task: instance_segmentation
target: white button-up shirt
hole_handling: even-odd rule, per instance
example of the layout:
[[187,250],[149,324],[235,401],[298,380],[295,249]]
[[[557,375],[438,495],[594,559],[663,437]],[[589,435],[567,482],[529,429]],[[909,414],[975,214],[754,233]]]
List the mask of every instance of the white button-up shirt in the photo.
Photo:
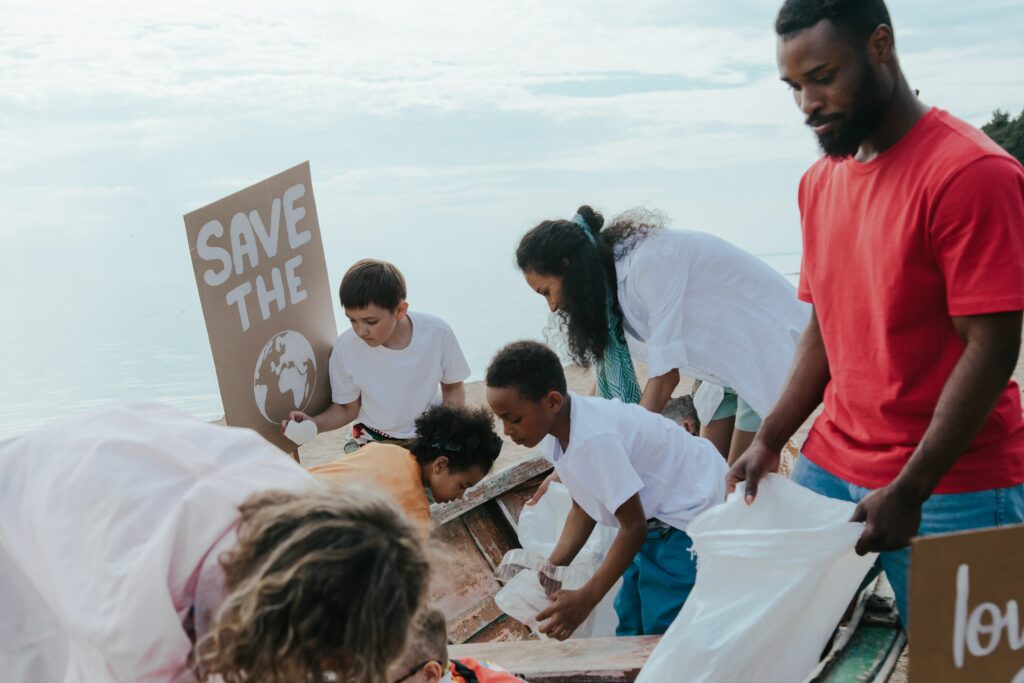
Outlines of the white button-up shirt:
[[677,368],[684,375],[733,388],[761,417],[767,415],[781,393],[800,337],[810,318],[810,306],[797,300],[794,287],[761,259],[711,234],[691,231],[667,230],[652,232],[616,263],[619,304],[623,311],[625,331],[646,345],[648,376],[657,377]]

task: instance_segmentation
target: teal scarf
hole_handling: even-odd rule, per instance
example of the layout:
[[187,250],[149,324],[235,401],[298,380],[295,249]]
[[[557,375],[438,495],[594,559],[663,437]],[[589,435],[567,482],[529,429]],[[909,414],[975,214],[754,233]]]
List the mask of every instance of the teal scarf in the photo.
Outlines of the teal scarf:
[[[608,342],[603,356],[596,363],[597,394],[603,398],[620,400],[624,403],[640,403],[641,391],[636,375],[630,352],[625,338],[621,316],[616,313],[613,303],[614,290],[606,286],[606,295],[605,300],[608,329]],[[577,214],[573,217],[572,222],[579,226],[592,243],[596,245],[596,241],[588,225],[583,217]]]

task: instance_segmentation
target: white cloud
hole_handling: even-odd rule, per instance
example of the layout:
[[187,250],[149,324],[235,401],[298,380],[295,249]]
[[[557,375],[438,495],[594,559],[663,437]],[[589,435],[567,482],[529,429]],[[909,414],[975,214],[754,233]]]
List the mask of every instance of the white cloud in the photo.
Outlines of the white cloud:
[[440,108],[487,106],[502,107],[525,86],[593,73],[622,72],[677,75],[713,82],[736,82],[744,66],[762,62],[770,53],[771,37],[753,29],[706,28],[693,23],[659,24],[659,15],[679,7],[668,3],[636,3],[626,7],[617,3],[479,2],[424,3],[391,1],[313,5],[302,8],[265,2],[218,4],[197,1],[175,3],[173,9],[148,3],[37,3],[15,12],[3,32],[4,49],[0,53],[0,87],[18,102],[34,102],[55,95],[93,97],[133,97],[233,111],[313,109],[326,101],[368,111],[415,106]]
[[[152,158],[198,183],[186,193],[206,200],[259,179],[251,158],[278,138],[296,142],[291,164],[314,153],[318,139],[352,139],[335,155],[321,160],[323,191],[378,195],[415,189],[417,181],[451,176],[451,198],[481,192],[458,179],[502,178],[506,175],[544,169],[583,173],[730,167],[813,157],[813,141],[774,72],[773,5],[751,1],[715,3],[687,0],[466,1],[360,0],[283,4],[266,0],[68,3],[47,0],[6,9],[0,32],[0,147],[6,151],[0,171],[10,177],[3,195],[46,182],[51,169],[73,168],[62,181],[82,186],[90,169],[108,172],[100,182],[123,183],[115,166]],[[984,46],[908,50],[903,56],[911,80],[927,100],[981,123],[992,108],[1021,106],[1005,99],[1024,87],[1022,60],[997,32]],[[468,159],[451,155],[458,134],[442,143],[410,133],[398,143],[388,137],[419,117],[438,127],[476,126],[475,140],[520,139],[531,147]],[[898,8],[897,23],[918,47],[924,34],[938,46],[949,27],[928,24],[933,5],[916,0]],[[252,152],[211,177],[202,175],[205,160],[234,154],[240,146]],[[78,198],[66,195],[69,214],[79,200],[84,214],[102,216],[98,198]],[[165,213],[177,215],[186,197],[176,197]],[[993,0],[984,7],[1012,13],[1003,0]],[[566,84],[592,85],[584,98]],[[197,165],[192,175],[180,170],[187,162]],[[139,178],[140,185],[156,185],[153,178]],[[638,86],[620,90],[607,83]],[[465,125],[467,113],[479,118]]]

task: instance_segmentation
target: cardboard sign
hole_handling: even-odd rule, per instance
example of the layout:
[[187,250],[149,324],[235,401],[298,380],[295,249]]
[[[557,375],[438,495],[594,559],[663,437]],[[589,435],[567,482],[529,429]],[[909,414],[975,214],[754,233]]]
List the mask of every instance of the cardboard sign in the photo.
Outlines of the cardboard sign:
[[1024,525],[919,538],[912,542],[910,594],[910,679],[911,683],[935,681],[953,682],[1024,683]]
[[280,423],[294,409],[316,414],[331,403],[327,361],[337,335],[332,300],[312,188],[308,161],[184,216],[188,241],[228,425],[252,428],[286,451],[296,447],[280,433]]

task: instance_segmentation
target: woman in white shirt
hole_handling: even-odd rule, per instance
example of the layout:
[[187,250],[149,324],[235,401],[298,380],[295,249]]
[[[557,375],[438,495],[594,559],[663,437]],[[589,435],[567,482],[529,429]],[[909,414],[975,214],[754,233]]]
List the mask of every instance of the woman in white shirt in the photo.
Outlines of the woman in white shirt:
[[[546,299],[550,309],[560,317],[572,360],[584,366],[596,365],[599,395],[635,402],[652,411],[661,412],[683,374],[732,390],[759,416],[767,414],[781,393],[798,341],[810,315],[809,306],[797,300],[793,286],[760,259],[715,236],[706,233],[664,229],[664,219],[657,213],[637,210],[618,217],[605,229],[602,215],[583,205],[572,219],[542,221],[523,237],[517,249],[517,263],[529,285]],[[754,431],[734,431],[735,420],[730,417],[703,425],[702,435],[711,438],[731,463],[749,444]],[[640,393],[624,339],[626,333],[645,345],[649,382]]]
[[254,432],[204,423],[160,404],[122,404],[56,423],[0,445],[0,679],[46,683],[182,682],[208,679],[276,683],[317,680],[332,672],[339,680],[373,683],[382,680],[391,659],[401,654],[407,627],[425,595],[428,565],[417,534],[394,507],[376,496],[332,490],[317,484],[299,465]]

